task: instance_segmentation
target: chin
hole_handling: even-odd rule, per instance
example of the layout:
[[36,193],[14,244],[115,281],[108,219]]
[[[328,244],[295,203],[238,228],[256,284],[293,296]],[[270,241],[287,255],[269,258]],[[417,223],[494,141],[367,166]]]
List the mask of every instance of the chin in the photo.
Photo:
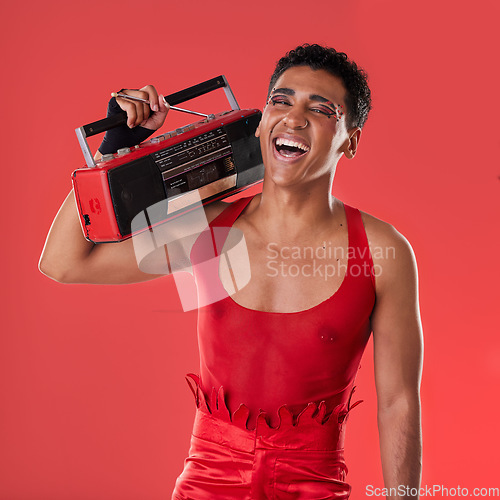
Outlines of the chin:
[[267,184],[272,184],[277,187],[282,188],[291,188],[296,186],[300,186],[303,182],[302,179],[295,177],[297,176],[283,174],[283,173],[274,172],[274,173],[270,172],[265,176],[264,180],[265,182],[267,177]]

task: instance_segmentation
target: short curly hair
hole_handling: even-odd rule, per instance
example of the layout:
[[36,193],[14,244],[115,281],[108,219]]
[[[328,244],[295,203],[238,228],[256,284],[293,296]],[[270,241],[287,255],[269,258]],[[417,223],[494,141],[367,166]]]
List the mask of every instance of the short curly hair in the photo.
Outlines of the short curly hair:
[[339,78],[342,82],[346,90],[347,128],[358,127],[362,128],[366,121],[369,112],[372,107],[371,100],[371,92],[369,87],[367,74],[352,61],[348,57],[345,53],[336,51],[335,49],[314,44],[303,44],[290,51],[279,60],[270,81],[268,95],[270,94],[280,76],[289,68],[297,66],[308,66],[314,70],[322,69]]

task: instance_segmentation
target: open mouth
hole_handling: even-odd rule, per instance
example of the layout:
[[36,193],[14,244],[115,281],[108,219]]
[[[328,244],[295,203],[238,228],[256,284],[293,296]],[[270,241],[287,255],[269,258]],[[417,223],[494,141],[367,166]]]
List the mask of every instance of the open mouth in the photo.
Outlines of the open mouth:
[[278,155],[282,156],[286,158],[298,158],[306,154],[311,148],[305,144],[287,139],[279,137],[273,140],[275,150],[277,151]]

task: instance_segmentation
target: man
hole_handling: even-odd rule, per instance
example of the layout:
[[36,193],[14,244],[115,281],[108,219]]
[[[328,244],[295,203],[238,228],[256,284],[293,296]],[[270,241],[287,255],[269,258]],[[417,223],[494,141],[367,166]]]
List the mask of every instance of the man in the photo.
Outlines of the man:
[[[380,444],[385,486],[401,494],[403,488],[419,488],[421,469],[421,445],[419,392],[422,358],[422,336],[419,316],[416,266],[410,245],[393,227],[334,198],[330,193],[339,158],[354,158],[371,102],[365,74],[344,54],[316,45],[299,46],[280,60],[271,79],[266,106],[256,134],[260,141],[265,170],[262,194],[230,204],[219,202],[207,206],[206,215],[210,225],[235,228],[244,235],[252,277],[245,287],[219,301],[199,308],[201,377],[194,377],[197,412],[189,457],[172,496],[177,499],[242,498],[349,498],[350,487],[345,481],[347,469],[343,457],[345,421],[351,405],[354,380],[366,342],[373,330]],[[138,270],[131,243],[94,245],[83,238],[71,193],[53,223],[40,263],[40,271],[61,282],[100,283],[129,283],[155,278]],[[125,91],[150,100],[152,112],[141,104],[118,100],[119,105],[128,112],[128,124],[156,130],[164,121],[168,108],[150,85],[139,91]],[[204,239],[202,234],[190,253],[200,291],[209,293],[211,287],[230,289],[225,277],[210,282],[200,262],[204,261]]]

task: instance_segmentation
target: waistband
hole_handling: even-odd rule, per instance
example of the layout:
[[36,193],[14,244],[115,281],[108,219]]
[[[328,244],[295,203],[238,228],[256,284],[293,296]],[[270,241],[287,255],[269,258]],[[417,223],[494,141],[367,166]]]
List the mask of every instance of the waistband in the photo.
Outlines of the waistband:
[[350,411],[362,401],[350,405],[353,388],[348,403],[338,405],[328,414],[325,402],[309,403],[296,418],[285,405],[278,409],[279,424],[276,428],[269,425],[265,412],[260,412],[257,417],[255,429],[249,429],[247,425],[249,410],[243,403],[231,414],[225,402],[223,386],[217,390],[213,388],[208,398],[201,388],[200,377],[189,373],[186,379],[195,399],[197,410],[193,431],[193,436],[230,447],[236,442],[240,451],[253,452],[258,449],[278,449],[320,451],[343,451],[346,420]]

